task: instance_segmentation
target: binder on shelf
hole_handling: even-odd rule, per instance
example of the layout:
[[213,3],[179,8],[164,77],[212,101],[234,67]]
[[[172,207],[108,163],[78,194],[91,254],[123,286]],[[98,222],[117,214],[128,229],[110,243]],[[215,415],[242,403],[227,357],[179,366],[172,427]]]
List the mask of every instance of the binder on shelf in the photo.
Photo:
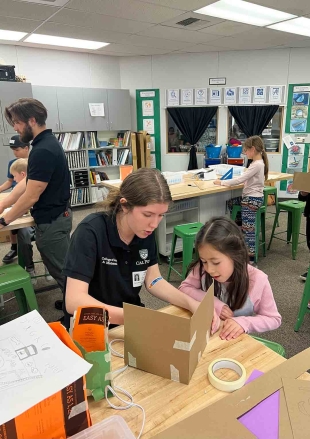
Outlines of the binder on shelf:
[[112,165],[118,165],[118,150],[115,148],[113,148],[112,151]]

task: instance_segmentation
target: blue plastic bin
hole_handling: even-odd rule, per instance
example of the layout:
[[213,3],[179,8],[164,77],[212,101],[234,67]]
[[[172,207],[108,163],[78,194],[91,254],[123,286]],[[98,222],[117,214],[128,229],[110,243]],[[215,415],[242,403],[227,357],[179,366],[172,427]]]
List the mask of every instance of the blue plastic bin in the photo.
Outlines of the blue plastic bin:
[[227,154],[229,158],[240,158],[242,151],[243,147],[241,146],[231,146],[227,145]]
[[205,150],[208,158],[218,158],[220,157],[221,149],[222,148],[221,145],[217,145],[219,146],[205,146]]

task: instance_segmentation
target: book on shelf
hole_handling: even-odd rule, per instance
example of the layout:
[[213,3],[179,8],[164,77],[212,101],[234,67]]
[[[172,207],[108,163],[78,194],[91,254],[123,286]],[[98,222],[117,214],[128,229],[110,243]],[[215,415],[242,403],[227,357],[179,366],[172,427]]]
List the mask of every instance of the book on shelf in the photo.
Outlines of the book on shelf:
[[86,148],[95,149],[100,147],[99,142],[97,136],[97,132],[88,131],[84,133],[85,138],[85,142]]
[[82,132],[78,132],[72,133],[66,132],[68,133],[59,133],[57,137],[62,146],[65,151],[71,151],[80,149],[85,148],[84,137],[83,133]]
[[87,155],[85,150],[80,150],[78,151],[71,151],[66,154],[68,165],[70,169],[75,168],[87,168]]

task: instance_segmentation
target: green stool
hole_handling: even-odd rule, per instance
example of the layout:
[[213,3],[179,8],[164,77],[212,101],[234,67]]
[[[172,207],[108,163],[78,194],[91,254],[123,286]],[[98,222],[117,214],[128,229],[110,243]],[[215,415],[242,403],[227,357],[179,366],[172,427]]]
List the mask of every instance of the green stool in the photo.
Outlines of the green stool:
[[[277,208],[271,236],[268,248],[269,251],[271,244],[274,237],[283,241],[286,241],[288,245],[292,239],[292,257],[294,261],[296,258],[298,244],[300,231],[301,218],[305,207],[305,202],[294,200],[279,202]],[[274,233],[278,219],[279,215],[283,211],[288,211],[287,234],[287,239],[285,240],[276,236],[277,235],[285,232]]]
[[298,314],[297,321],[294,328],[295,331],[298,332],[302,324],[306,313],[310,313],[310,309],[307,308],[308,304],[310,301],[310,272],[306,280],[304,288],[303,296],[301,302]]
[[29,311],[35,310],[39,310],[36,298],[31,281],[29,274],[22,268],[17,264],[13,264],[0,267],[0,295],[10,292],[14,291],[21,315],[25,314]]
[[[266,246],[265,231],[266,209],[264,205],[257,210],[255,224],[255,261],[257,264],[259,252],[259,247],[262,246],[263,248],[263,255],[265,258],[266,254]],[[233,207],[231,215],[231,219],[235,222],[237,215],[238,212],[241,212],[241,205],[233,205]],[[262,236],[262,240],[260,242],[260,231]]]
[[[194,222],[196,223],[191,223],[180,225],[174,227],[172,242],[170,259],[168,271],[167,282],[170,278],[171,270],[175,271],[184,281],[186,274],[187,268],[192,260],[193,252],[193,248],[196,236],[203,224],[199,222]],[[176,247],[177,238],[181,238],[183,242],[183,260],[178,263],[182,263],[182,274],[173,268],[175,247]]]
[[[268,197],[269,195],[273,195],[275,198],[275,202],[276,210],[278,207],[278,201],[277,192],[277,188],[273,186],[265,186],[263,191],[264,197],[264,205],[266,209],[266,213],[267,212],[268,202]],[[279,227],[279,222],[277,222],[277,227]],[[267,217],[265,218],[271,218],[271,216]],[[273,213],[272,215],[274,215]]]
[[267,347],[283,357],[287,356],[285,350],[283,346],[275,342],[270,341],[262,338],[251,335],[252,338],[262,343]]

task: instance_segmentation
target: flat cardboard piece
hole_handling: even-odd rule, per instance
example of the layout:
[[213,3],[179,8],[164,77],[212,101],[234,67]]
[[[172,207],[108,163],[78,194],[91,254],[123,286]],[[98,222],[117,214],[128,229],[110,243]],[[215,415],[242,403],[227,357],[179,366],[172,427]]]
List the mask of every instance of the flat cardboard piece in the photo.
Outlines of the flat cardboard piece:
[[[228,394],[222,399],[194,414],[186,418],[182,421],[155,436],[156,439],[187,439],[191,437],[198,439],[255,439],[255,436],[244,427],[238,420],[239,417],[250,410],[263,400],[275,392],[283,387],[282,377],[297,378],[309,368],[310,358],[310,347],[302,352],[286,361],[240,389],[230,394]],[[282,420],[280,415],[280,431],[282,431]],[[302,379],[299,383],[306,383]],[[222,421],[225,415],[225,422]]]
[[214,306],[214,291],[212,284],[195,313],[193,314],[173,306],[157,311],[124,303],[124,364],[141,369],[147,372],[183,383],[188,384],[203,353],[209,338]]
[[310,435],[310,382],[286,377],[282,379],[285,397],[294,439],[304,439],[308,435]]
[[145,138],[145,156],[146,168],[151,168],[151,137],[148,133]]
[[282,387],[280,390],[280,400],[279,415],[279,419],[281,419],[281,422],[279,422],[279,439],[294,439],[292,430],[288,411],[285,397],[284,390]]
[[136,134],[137,146],[137,160],[138,168],[142,168],[145,167],[145,154],[144,141],[144,137],[143,132],[139,132]]
[[134,171],[138,169],[137,160],[137,146],[136,133],[132,132],[131,135],[131,143],[132,161],[133,169]]
[[310,192],[310,173],[302,172],[296,172],[294,173],[293,182],[293,189],[296,190],[308,192]]

